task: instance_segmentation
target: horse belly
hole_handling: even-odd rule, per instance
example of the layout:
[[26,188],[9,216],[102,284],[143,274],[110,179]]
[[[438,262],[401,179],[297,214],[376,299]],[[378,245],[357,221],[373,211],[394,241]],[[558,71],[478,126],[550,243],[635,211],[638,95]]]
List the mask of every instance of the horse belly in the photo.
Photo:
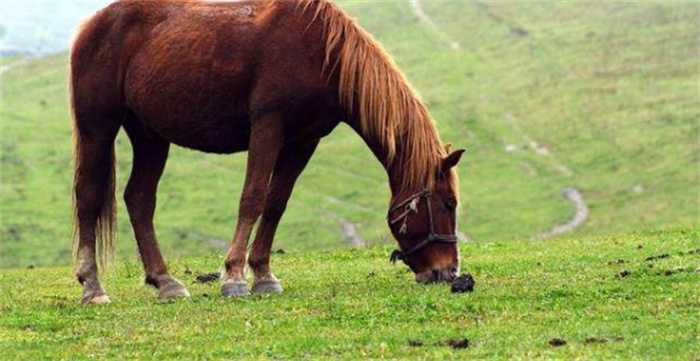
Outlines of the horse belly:
[[175,116],[167,119],[158,119],[146,118],[146,124],[162,137],[174,144],[191,149],[211,153],[228,154],[237,152],[247,150],[250,134],[250,124],[249,119],[242,117],[229,117],[225,119],[213,121],[204,121],[193,125],[190,120]]
[[[233,112],[226,107],[215,107],[188,101],[188,97],[173,97],[161,98],[156,93],[141,101],[150,105],[133,107],[133,111],[137,114],[144,124],[168,141],[180,146],[201,151],[215,153],[233,153],[247,149],[250,132],[250,120],[246,112]],[[182,104],[189,104],[183,107]]]

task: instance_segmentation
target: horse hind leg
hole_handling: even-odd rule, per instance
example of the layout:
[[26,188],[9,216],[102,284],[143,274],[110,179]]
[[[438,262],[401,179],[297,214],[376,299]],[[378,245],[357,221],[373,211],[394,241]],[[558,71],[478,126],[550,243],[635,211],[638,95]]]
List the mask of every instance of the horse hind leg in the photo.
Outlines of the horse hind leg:
[[159,248],[153,224],[153,217],[155,212],[157,187],[167,161],[170,143],[159,136],[146,129],[136,115],[130,113],[125,122],[124,127],[132,143],[133,155],[133,162],[131,174],[124,195],[125,200],[146,275],[146,283],[158,288],[158,296],[162,298],[190,296],[184,284],[170,275]]
[[96,250],[104,264],[110,258],[114,250],[116,211],[115,186],[114,141],[126,117],[128,110],[124,104],[123,93],[124,66],[123,59],[127,59],[125,52],[131,48],[126,43],[131,33],[127,27],[131,25],[131,21],[117,21],[110,25],[116,18],[123,19],[111,11],[98,13],[81,28],[71,50],[71,71],[70,75],[71,105],[74,113],[75,163],[74,195],[75,205],[77,270],[76,274],[83,287],[83,303],[102,303],[108,300],[97,278]]
[[[82,137],[77,155],[81,161],[75,176],[75,200],[77,228],[77,249],[76,254],[77,260],[76,275],[83,288],[81,303],[86,304],[100,304],[110,302],[100,283],[96,259],[97,243],[97,229],[105,229],[105,223],[104,213],[112,211],[109,198],[112,197],[110,184],[112,175],[104,169],[105,165],[112,163],[113,144],[109,140],[86,139]],[[101,247],[111,247],[106,244],[102,244]]]
[[90,107],[75,106],[75,152],[74,199],[76,230],[76,276],[83,287],[81,303],[86,304],[95,304],[108,303],[109,299],[100,284],[96,259],[96,252],[100,252],[100,259],[104,265],[113,252],[114,226],[116,213],[114,195],[115,182],[114,155],[114,141],[123,117],[113,115],[101,116],[97,113],[84,110]]

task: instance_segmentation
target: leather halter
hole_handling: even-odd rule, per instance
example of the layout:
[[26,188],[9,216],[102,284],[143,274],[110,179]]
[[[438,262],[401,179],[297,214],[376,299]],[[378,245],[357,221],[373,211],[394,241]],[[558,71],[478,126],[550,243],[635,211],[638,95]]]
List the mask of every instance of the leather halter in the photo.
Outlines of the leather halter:
[[[426,239],[423,240],[416,245],[409,249],[404,251],[398,250],[393,251],[390,258],[390,262],[394,263],[398,260],[402,260],[406,264],[411,255],[421,250],[430,244],[435,242],[444,243],[457,243],[458,239],[457,235],[442,235],[435,233],[432,209],[430,199],[433,193],[428,189],[426,189],[409,197],[405,200],[397,205],[391,208],[388,213],[387,218],[391,226],[403,220],[399,233],[405,233],[407,229],[407,218],[413,212],[418,214],[418,203],[425,198],[427,206],[430,225],[430,232]],[[394,219],[390,220],[391,214],[395,211],[402,208],[405,210]]]

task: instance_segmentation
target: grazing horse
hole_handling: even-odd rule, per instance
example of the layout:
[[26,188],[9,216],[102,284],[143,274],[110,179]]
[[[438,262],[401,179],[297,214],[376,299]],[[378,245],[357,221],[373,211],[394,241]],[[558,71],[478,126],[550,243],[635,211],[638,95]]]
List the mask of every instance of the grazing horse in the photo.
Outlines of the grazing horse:
[[409,266],[419,282],[451,280],[459,273],[456,212],[458,197],[457,177],[454,168],[463,153],[442,145],[426,107],[379,44],[352,19],[328,0],[222,2],[129,0],[117,2],[100,11],[81,26],[71,51],[71,87],[75,145],[75,171],[74,186],[76,275],[83,288],[83,304],[109,302],[98,278],[98,259],[102,265],[113,252],[115,221],[115,137],[123,126],[133,146],[133,166],[124,197],[144,267],[147,283],[157,288],[159,297],[189,297],[185,285],[170,275],[159,249],[153,225],[157,186],[166,164],[170,144],[213,153],[232,153],[248,150],[248,161],[237,226],[223,266],[221,292],[225,297],[249,294],[245,276],[248,240],[256,222],[260,221],[247,262],[254,275],[252,293],[281,292],[282,288],[269,267],[272,241],[296,180],[313,154],[320,139],[330,133],[340,121],[346,122],[363,140],[386,169],[392,195],[387,220],[400,249],[392,253],[392,261],[401,260]]

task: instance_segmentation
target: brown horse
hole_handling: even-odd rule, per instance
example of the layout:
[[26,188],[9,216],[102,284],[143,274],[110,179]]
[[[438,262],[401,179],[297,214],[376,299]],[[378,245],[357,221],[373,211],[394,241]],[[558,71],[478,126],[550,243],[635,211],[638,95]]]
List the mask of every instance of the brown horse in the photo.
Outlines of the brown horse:
[[102,263],[113,251],[115,212],[114,140],[122,126],[133,144],[133,168],[124,196],[146,274],[146,282],[156,287],[160,297],[188,297],[186,286],[170,275],[161,255],[153,226],[157,186],[167,160],[170,143],[214,154],[248,151],[248,164],[236,230],[224,264],[222,294],[230,297],[248,294],[245,271],[248,240],[255,224],[262,215],[247,262],[254,274],[253,293],[283,291],[269,267],[272,240],[295,183],[320,141],[342,120],[357,132],[387,170],[391,191],[389,226],[402,251],[396,251],[391,258],[403,260],[413,271],[418,282],[450,280],[458,274],[458,248],[456,242],[457,177],[453,169],[464,151],[449,152],[449,146],[442,146],[427,109],[381,46],[340,9],[327,0],[240,2],[232,3],[133,0],[114,3],[96,14],[81,27],[71,52],[71,79],[76,151],[74,189],[76,226],[77,277],[83,286],[83,304],[109,302],[98,280],[96,254]]

